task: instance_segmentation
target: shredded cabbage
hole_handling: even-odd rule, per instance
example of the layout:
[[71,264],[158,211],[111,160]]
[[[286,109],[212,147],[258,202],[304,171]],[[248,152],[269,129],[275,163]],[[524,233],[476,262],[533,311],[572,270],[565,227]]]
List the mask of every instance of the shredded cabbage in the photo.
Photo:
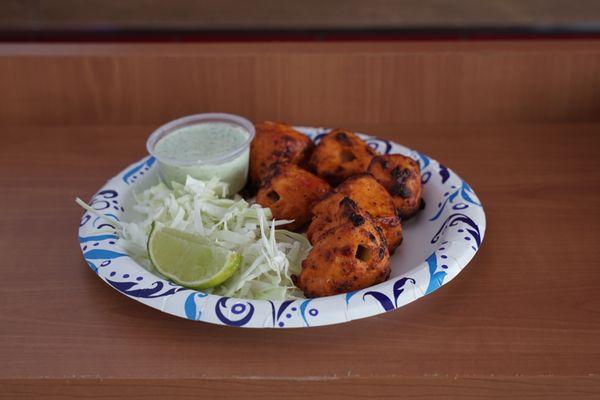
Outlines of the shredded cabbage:
[[[146,246],[153,221],[172,228],[207,237],[219,245],[238,252],[243,256],[242,265],[234,275],[220,286],[206,290],[206,292],[225,296],[256,299],[282,300],[292,298],[303,298],[302,293],[294,284],[291,278],[292,274],[298,275],[301,270],[301,263],[311,249],[310,244],[304,235],[276,228],[292,221],[272,219],[270,208],[264,208],[257,204],[251,204],[238,195],[231,199],[226,197],[228,189],[226,184],[215,178],[208,181],[203,181],[188,177],[185,185],[173,183],[173,190],[161,183],[135,195],[135,203],[134,208],[142,217],[140,222],[119,222],[119,244],[140,264],[153,273],[160,275],[153,267],[149,259]],[[78,199],[78,203],[90,211],[95,211]]]

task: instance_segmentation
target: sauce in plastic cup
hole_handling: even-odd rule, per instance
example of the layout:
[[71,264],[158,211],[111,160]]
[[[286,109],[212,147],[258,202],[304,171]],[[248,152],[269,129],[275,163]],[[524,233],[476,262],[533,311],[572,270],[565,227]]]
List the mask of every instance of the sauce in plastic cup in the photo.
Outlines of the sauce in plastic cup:
[[156,129],[149,137],[147,141],[147,149],[158,161],[160,178],[169,186],[174,182],[184,183],[188,175],[196,179],[207,180],[216,177],[229,184],[229,193],[236,193],[244,187],[248,176],[250,144],[255,134],[254,125],[246,119],[236,115],[221,113],[208,113],[188,116],[174,120]]

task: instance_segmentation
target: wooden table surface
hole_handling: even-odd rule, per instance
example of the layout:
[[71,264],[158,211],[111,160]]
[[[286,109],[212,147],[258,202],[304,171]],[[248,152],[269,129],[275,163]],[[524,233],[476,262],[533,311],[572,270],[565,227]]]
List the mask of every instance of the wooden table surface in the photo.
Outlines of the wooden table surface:
[[0,246],[2,283],[0,287],[0,398],[79,398],[128,396],[132,398],[231,398],[296,399],[321,396],[327,398],[444,398],[454,396],[513,398],[598,398],[600,394],[600,248],[597,237],[600,231],[600,124],[412,125],[386,125],[374,123],[348,127],[369,132],[420,150],[451,167],[471,184],[484,204],[488,227],[480,252],[456,279],[431,295],[393,312],[341,325],[295,330],[248,330],[192,322],[164,314],[118,294],[96,277],[83,261],[77,241],[77,227],[82,211],[73,201],[75,196],[89,198],[107,179],[144,154],[144,139],[156,125],[3,126],[0,153]]

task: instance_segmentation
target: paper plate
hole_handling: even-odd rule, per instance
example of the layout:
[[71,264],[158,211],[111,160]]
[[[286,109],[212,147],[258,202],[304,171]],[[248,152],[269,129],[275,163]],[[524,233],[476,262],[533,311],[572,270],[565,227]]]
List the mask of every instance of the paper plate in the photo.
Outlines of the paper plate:
[[[450,169],[423,154],[392,142],[361,134],[368,144],[383,154],[398,153],[411,157],[420,163],[426,208],[403,225],[404,241],[391,258],[391,277],[385,282],[362,290],[329,297],[283,301],[253,300],[223,297],[185,288],[154,275],[139,265],[117,245],[117,236],[105,233],[111,224],[87,212],[82,217],[79,229],[79,239],[84,258],[91,269],[99,278],[124,295],[161,311],[191,320],[238,327],[267,328],[309,327],[341,323],[390,311],[404,306],[436,290],[457,276],[477,252],[482,243],[485,229],[485,216],[481,203],[470,186]],[[91,206],[111,219],[128,221],[135,217],[131,209],[134,194],[158,182],[155,160],[150,156],[128,167],[112,179],[92,197]],[[317,142],[329,129],[296,127]]]

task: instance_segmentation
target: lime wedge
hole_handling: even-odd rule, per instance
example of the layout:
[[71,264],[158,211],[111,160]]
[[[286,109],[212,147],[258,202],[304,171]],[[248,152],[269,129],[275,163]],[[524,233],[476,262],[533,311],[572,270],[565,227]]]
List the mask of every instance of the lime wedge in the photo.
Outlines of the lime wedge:
[[183,286],[195,289],[206,289],[220,285],[232,276],[241,265],[242,257],[239,253],[226,249],[215,244],[203,237],[159,225],[154,223],[148,241],[148,251],[151,262],[160,273],[177,283]]

